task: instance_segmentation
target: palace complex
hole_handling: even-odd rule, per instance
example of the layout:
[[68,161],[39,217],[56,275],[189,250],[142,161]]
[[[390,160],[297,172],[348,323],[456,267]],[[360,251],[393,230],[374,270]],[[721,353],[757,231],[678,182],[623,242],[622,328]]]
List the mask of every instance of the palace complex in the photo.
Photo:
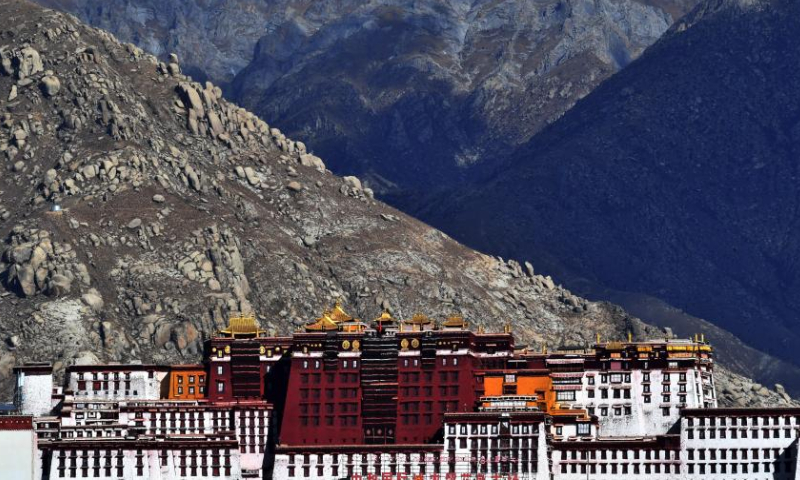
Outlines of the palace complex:
[[0,417],[0,442],[14,437],[30,454],[28,479],[49,480],[66,478],[188,480],[265,478],[279,480],[337,479],[476,480],[502,479],[557,480],[653,479],[786,480],[797,478],[800,409],[717,409],[711,348],[704,339],[596,342],[594,346],[537,351],[516,347],[510,328],[500,333],[469,330],[466,320],[456,315],[439,322],[420,314],[401,321],[386,313],[369,322],[353,318],[338,304],[301,330],[284,337],[266,335],[253,317],[235,318],[205,345],[204,363],[195,365],[100,365],[68,367],[63,382],[55,383],[50,364],[29,364],[17,367],[16,415]]

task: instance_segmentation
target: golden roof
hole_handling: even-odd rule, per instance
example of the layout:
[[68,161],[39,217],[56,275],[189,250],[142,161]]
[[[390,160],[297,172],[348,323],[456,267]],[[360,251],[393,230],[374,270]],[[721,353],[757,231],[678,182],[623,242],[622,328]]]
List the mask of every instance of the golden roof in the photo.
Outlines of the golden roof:
[[389,310],[384,310],[384,312],[378,317],[374,320],[375,322],[380,323],[390,323],[395,321],[395,320],[388,311]]
[[409,320],[404,321],[405,324],[414,325],[427,325],[431,323],[431,321],[425,314],[417,313]]
[[451,327],[449,328],[457,327],[464,328],[466,325],[466,323],[461,315],[453,314],[448,317],[442,324],[445,327]]
[[306,325],[306,331],[325,331],[338,330],[339,326],[327,313],[314,322]]
[[353,320],[353,317],[346,313],[343,309],[340,301],[337,301],[334,306],[334,307],[331,311],[327,312],[331,320],[338,323]]
[[254,315],[247,316],[231,317],[229,320],[229,324],[227,328],[220,330],[221,334],[229,335],[233,337],[246,335],[247,336],[257,336],[265,332],[259,328]]

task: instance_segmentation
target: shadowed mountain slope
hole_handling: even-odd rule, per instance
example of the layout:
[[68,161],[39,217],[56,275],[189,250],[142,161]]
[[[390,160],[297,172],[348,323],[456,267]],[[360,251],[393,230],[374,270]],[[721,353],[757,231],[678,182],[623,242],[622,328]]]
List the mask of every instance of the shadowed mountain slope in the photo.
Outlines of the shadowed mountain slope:
[[796,40],[800,25],[800,8],[796,1],[711,1],[696,9],[640,58],[577,104],[569,113],[522,148],[485,183],[462,195],[451,192],[422,209],[421,217],[472,246],[512,258],[531,258],[543,272],[558,274],[572,289],[641,306],[644,296],[653,296],[731,332],[748,344],[792,365],[771,361],[752,363],[752,375],[791,382],[793,391],[800,391],[798,379],[800,327],[800,188],[800,45]]

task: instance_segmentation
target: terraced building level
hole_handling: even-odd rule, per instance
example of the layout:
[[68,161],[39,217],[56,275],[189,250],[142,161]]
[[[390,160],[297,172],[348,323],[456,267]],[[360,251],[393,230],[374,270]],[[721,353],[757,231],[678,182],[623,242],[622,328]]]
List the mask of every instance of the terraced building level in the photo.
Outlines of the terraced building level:
[[170,480],[175,479],[386,479],[429,480],[504,479],[567,480],[592,479],[794,479],[798,470],[797,446],[800,429],[800,409],[717,409],[712,348],[703,338],[611,341],[550,351],[516,347],[510,326],[499,332],[472,331],[460,315],[438,320],[417,314],[407,319],[394,319],[388,311],[368,322],[353,317],[339,303],[303,328],[286,336],[266,335],[254,317],[238,317],[206,342],[203,363],[195,365],[101,365],[69,367],[62,385],[54,384],[52,369],[47,363],[17,367],[16,413],[0,423],[0,443],[6,431],[30,430],[31,479],[81,478]]

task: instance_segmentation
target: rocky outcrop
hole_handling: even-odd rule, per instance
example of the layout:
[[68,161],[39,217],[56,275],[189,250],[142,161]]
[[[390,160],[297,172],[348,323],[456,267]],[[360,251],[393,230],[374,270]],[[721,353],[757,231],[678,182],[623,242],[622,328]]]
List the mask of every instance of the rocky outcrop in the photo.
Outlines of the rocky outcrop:
[[4,251],[0,267],[4,270],[2,276],[5,280],[6,287],[25,297],[31,297],[41,293],[57,297],[71,292],[73,283],[88,286],[91,282],[87,267],[77,259],[77,254],[70,244],[54,243],[50,238],[49,232],[34,229],[26,230],[17,226],[7,240],[8,248]]

